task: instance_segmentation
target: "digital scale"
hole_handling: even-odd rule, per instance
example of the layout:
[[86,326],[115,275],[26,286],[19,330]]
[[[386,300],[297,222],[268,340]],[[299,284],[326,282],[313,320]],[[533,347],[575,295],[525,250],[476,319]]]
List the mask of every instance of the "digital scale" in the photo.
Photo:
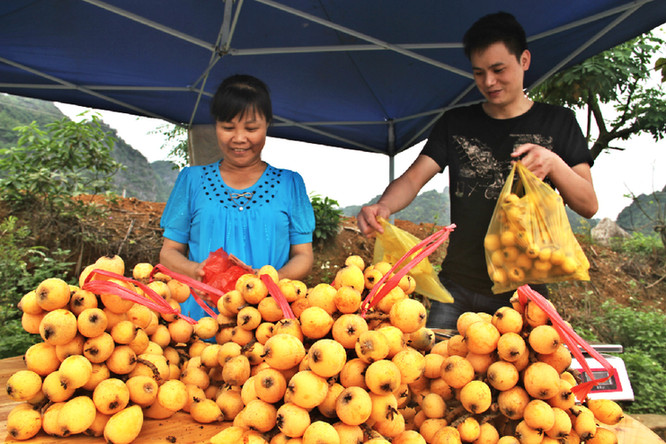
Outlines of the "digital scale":
[[[610,374],[610,378],[598,384],[591,389],[588,395],[589,399],[608,399],[618,401],[634,401],[634,394],[629,379],[624,362],[621,358],[606,353],[622,353],[624,348],[620,345],[608,344],[598,344],[590,346],[602,355],[611,366]],[[607,377],[609,373],[597,360],[593,358],[583,349],[579,347],[593,375],[593,379],[598,379]],[[581,364],[573,356],[571,368],[578,371],[583,382],[588,381],[592,379],[584,370]]]

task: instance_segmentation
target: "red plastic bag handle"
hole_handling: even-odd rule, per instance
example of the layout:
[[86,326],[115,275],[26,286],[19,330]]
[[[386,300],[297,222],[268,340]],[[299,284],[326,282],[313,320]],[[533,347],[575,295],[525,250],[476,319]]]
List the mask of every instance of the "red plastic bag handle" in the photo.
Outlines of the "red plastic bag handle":
[[[579,384],[572,388],[572,392],[576,395],[577,399],[582,402],[586,399],[589,393],[594,386],[609,379],[612,373],[613,368],[607,360],[569,327],[556,310],[548,302],[544,297],[537,292],[533,290],[527,285],[523,285],[517,289],[520,303],[524,306],[529,298],[548,315],[554,327],[558,332],[573,355],[583,368],[590,378],[590,380]],[[607,370],[608,376],[596,379],[579,348],[580,345],[586,352],[600,363],[603,368]]]
[[[415,266],[434,251],[445,241],[456,226],[455,224],[451,224],[424,239],[413,247],[398,260],[384,276],[377,282],[361,304],[361,316],[365,317],[367,310],[375,305],[387,294],[398,285],[399,281]],[[417,251],[422,250],[394,275],[390,276],[399,265]]]
[[279,288],[268,274],[261,274],[260,278],[266,286],[271,296],[276,300],[282,311],[285,318],[290,319],[296,319],[296,317],[288,302]]
[[150,273],[151,279],[155,273],[160,272],[173,278],[187,285],[190,289],[190,293],[198,304],[201,306],[204,311],[212,317],[216,318],[217,314],[198,294],[195,290],[200,290],[206,293],[212,293],[219,297],[225,296],[223,295],[225,294],[216,288],[204,283],[191,278],[190,277],[173,271],[161,264],[157,264]]
[[[138,303],[158,312],[164,314],[174,314],[184,319],[194,325],[197,321],[181,313],[170,305],[159,295],[153,290],[140,282],[109,271],[98,269],[94,269],[86,277],[82,289],[93,292],[95,294],[108,293],[114,294],[124,299]],[[114,282],[106,280],[92,280],[93,275],[97,274],[122,281],[129,282],[139,287],[145,293],[147,297],[142,296],[135,292]]]

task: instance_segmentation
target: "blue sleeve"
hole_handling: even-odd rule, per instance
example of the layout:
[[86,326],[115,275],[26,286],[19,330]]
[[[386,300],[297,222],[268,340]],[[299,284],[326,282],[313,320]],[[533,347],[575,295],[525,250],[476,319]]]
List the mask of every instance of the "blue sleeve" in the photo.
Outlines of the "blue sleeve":
[[191,200],[190,191],[191,189],[190,184],[191,168],[185,168],[179,173],[162,215],[160,225],[164,230],[163,236],[171,240],[184,244],[188,244],[190,237],[191,217],[192,217],[189,204]]
[[292,177],[290,219],[290,245],[297,245],[312,242],[312,235],[315,228],[315,221],[314,212],[309,198],[307,194],[304,182],[300,174],[293,172]]

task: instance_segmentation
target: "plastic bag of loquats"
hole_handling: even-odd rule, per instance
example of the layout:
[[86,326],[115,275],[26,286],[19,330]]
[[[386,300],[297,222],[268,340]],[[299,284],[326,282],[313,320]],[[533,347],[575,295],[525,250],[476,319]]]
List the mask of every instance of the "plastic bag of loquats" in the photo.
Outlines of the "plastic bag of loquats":
[[513,290],[526,283],[536,284],[557,282],[568,280],[589,280],[589,262],[574,235],[568,220],[562,198],[550,186],[539,179],[520,162],[516,162],[508,176],[499,197],[484,240],[485,255],[489,275],[494,283],[492,289],[495,294]]
[[[377,233],[375,243],[373,261],[374,263],[383,262],[394,264],[398,263],[403,256],[422,241],[415,236],[408,232],[399,228],[382,218],[378,219],[384,230],[384,233]],[[449,303],[454,300],[448,291],[441,283],[435,270],[426,256],[421,261],[417,263],[409,270],[408,274],[414,278],[416,285],[416,292],[422,295],[440,302]]]

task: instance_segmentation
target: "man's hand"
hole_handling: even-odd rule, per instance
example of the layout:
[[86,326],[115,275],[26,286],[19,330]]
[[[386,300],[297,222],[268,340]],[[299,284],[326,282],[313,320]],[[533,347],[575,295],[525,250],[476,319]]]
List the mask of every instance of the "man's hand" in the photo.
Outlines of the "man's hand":
[[560,159],[555,153],[542,146],[531,143],[527,143],[517,147],[512,154],[512,157],[520,159],[524,166],[541,180],[550,174],[555,165]]
[[381,217],[387,219],[391,213],[388,207],[380,203],[371,205],[363,206],[357,216],[357,224],[362,234],[367,237],[376,232],[383,233],[383,229],[377,218]]

